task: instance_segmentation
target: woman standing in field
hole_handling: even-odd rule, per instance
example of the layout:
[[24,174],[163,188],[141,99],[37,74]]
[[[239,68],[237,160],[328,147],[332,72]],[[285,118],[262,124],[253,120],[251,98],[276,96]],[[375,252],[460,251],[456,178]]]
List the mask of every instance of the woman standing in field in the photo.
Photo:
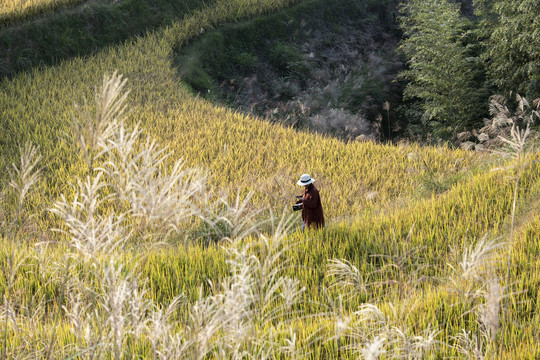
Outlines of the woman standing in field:
[[297,201],[302,202],[302,214],[303,224],[302,229],[304,230],[306,226],[309,228],[320,228],[324,227],[324,216],[319,191],[313,184],[316,179],[311,178],[309,174],[303,174],[298,181],[296,185],[304,186],[304,190],[302,198]]

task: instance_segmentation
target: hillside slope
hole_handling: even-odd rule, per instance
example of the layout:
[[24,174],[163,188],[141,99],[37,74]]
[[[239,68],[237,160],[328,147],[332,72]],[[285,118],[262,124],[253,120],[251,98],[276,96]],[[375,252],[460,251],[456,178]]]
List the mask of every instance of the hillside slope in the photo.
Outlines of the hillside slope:
[[[520,223],[512,243],[506,243],[512,210],[514,172],[511,167],[490,171],[513,163],[496,157],[442,147],[422,147],[414,144],[382,145],[345,141],[325,135],[299,131],[215,105],[191,94],[179,78],[173,52],[205,29],[289,5],[291,1],[237,1],[218,2],[166,27],[84,57],[69,58],[54,66],[19,73],[0,82],[0,146],[4,169],[19,165],[19,149],[28,141],[38,145],[43,158],[43,179],[20,207],[9,171],[0,172],[2,211],[0,215],[0,287],[7,316],[1,318],[5,333],[0,352],[6,357],[63,358],[76,356],[130,358],[182,357],[201,358],[199,350],[227,358],[245,351],[254,356],[269,354],[284,358],[355,358],[373,342],[385,338],[389,357],[400,358],[408,348],[410,358],[458,356],[466,358],[465,346],[479,345],[487,358],[536,358],[537,350],[539,266],[537,260],[540,223],[538,217],[526,212],[540,196],[540,168],[537,154],[521,174],[516,202]],[[288,229],[262,224],[244,238],[232,239],[236,247],[227,245],[231,239],[206,238],[197,219],[173,231],[167,243],[133,219],[103,228],[104,238],[119,227],[129,234],[109,250],[89,254],[73,240],[78,234],[51,232],[50,227],[68,228],[66,217],[59,216],[58,203],[65,195],[67,203],[76,205],[77,179],[96,179],[97,171],[89,172],[81,155],[66,139],[74,119],[82,119],[85,110],[95,114],[94,96],[100,93],[103,76],[116,70],[128,78],[128,125],[137,125],[173,153],[162,172],[171,171],[173,160],[184,159],[186,167],[198,167],[208,172],[210,197],[223,197],[231,207],[226,215],[241,222],[262,208],[291,215],[290,204],[300,189],[294,183],[306,171],[318,180],[328,225],[324,230],[301,233],[297,215]],[[503,329],[492,339],[484,337],[486,320],[477,312],[490,298]],[[92,223],[124,210],[124,203],[81,212]],[[238,191],[241,201],[252,190],[253,196],[242,212],[233,205]],[[376,319],[362,321],[366,309],[381,311]],[[461,345],[459,334],[464,332],[478,339]],[[213,310],[233,315],[214,323]],[[99,196],[115,195],[112,189],[104,185]],[[263,212],[254,220],[268,220],[269,212]],[[436,341],[439,347],[416,349]]]
[[[345,142],[325,136],[308,134],[277,126],[217,107],[191,96],[182,85],[171,57],[173,47],[185,42],[194,30],[212,24],[218,13],[238,15],[230,2],[195,14],[190,21],[179,22],[169,28],[103,51],[88,59],[80,58],[67,61],[61,65],[18,75],[12,80],[4,80],[1,85],[2,128],[7,129],[0,136],[0,142],[6,159],[14,158],[18,148],[28,140],[38,144],[47,161],[46,175],[51,180],[49,203],[65,188],[67,179],[84,173],[76,157],[61,140],[63,132],[69,131],[73,116],[78,116],[74,103],[83,104],[84,100],[93,98],[92,91],[103,75],[117,70],[129,79],[131,112],[130,120],[133,124],[138,122],[162,143],[175,151],[175,157],[184,157],[190,166],[208,168],[212,173],[211,177],[217,186],[234,192],[236,188],[256,191],[259,206],[279,208],[288,203],[297,190],[293,180],[302,172],[309,172],[320,181],[320,186],[326,188],[324,199],[330,219],[340,216],[352,216],[361,211],[369,211],[371,202],[365,199],[368,194],[376,192],[375,204],[384,204],[401,196],[410,197],[421,181],[441,183],[440,191],[463,176],[476,160],[471,153],[440,148],[421,148],[413,144],[400,147]],[[258,5],[257,12],[264,11],[264,7]],[[424,195],[430,195],[429,189]]]

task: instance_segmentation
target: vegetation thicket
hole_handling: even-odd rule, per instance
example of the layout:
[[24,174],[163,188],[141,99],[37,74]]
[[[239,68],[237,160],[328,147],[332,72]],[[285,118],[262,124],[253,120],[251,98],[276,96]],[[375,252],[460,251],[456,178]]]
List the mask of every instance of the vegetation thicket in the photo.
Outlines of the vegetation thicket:
[[531,99],[539,98],[540,94],[538,83],[538,69],[540,65],[537,34],[540,29],[540,23],[536,15],[540,9],[537,0],[519,0],[510,2],[502,0],[470,0],[456,1],[437,0],[423,1],[411,0],[403,2],[400,21],[404,36],[401,43],[409,67],[402,74],[407,80],[405,94],[409,101],[404,104],[409,115],[416,114],[415,119],[409,119],[412,124],[430,128],[433,133],[447,138],[458,131],[477,127],[488,114],[489,97],[500,93],[512,102],[517,93]]
[[483,74],[484,66],[479,54],[475,52],[472,36],[473,21],[461,15],[459,2],[451,2],[444,0],[425,1],[405,1],[401,23],[404,33],[401,49],[409,61],[409,68],[400,74],[408,80],[404,96],[410,99],[420,99],[423,111],[422,122],[446,137],[451,136],[456,130],[480,123],[486,114],[487,99],[491,95],[484,86],[485,78]]
[[[393,81],[402,67],[403,61],[395,50],[399,37],[399,30],[394,17],[397,1],[311,0],[301,2],[277,13],[223,26],[203,34],[198,41],[177,50],[175,58],[182,79],[203,97],[299,129],[321,132],[342,138],[353,139],[361,135],[380,140],[390,138],[403,127],[393,107],[400,102],[402,89],[399,82]],[[381,119],[381,106],[386,103],[385,120]]]
[[[539,118],[540,103],[518,98],[516,113],[493,103],[491,116],[513,127],[504,156],[412,144],[388,145],[344,141],[325,135],[300,132],[209,103],[187,91],[178,77],[173,51],[214,26],[285,7],[293,1],[264,0],[248,1],[216,1],[168,25],[81,58],[65,59],[57,65],[18,73],[0,83],[0,143],[2,154],[0,225],[1,353],[2,358],[174,359],[181,358],[314,358],[418,359],[447,357],[534,359],[538,354],[540,268],[538,262],[540,178],[539,155],[528,135]],[[282,205],[292,203],[297,176],[307,171],[318,181],[328,224],[324,231],[299,232],[299,219]]]

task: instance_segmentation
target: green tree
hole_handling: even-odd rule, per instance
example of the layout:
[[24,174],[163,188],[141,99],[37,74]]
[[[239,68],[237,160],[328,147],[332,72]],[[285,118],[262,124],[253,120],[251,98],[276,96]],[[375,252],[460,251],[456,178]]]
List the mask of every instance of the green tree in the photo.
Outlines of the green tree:
[[406,56],[408,67],[400,76],[408,81],[404,93],[406,99],[419,99],[422,111],[422,123],[428,126],[426,130],[434,132],[436,136],[449,136],[459,129],[476,125],[487,112],[488,93],[485,87],[485,69],[477,46],[478,42],[472,19],[460,15],[460,3],[446,0],[409,0],[403,5],[400,22],[404,35],[400,48]]
[[530,98],[536,98],[540,96],[540,1],[536,0],[476,0],[475,2],[482,15],[487,21],[483,21],[483,31],[487,38],[486,51],[484,55],[488,65],[489,76],[498,87],[499,92],[507,94],[511,92],[517,92]]

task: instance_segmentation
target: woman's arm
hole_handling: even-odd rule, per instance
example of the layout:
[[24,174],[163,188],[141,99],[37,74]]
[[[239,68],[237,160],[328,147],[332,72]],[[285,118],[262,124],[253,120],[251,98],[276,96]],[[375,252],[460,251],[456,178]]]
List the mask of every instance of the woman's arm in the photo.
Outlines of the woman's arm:
[[317,206],[318,194],[316,191],[310,191],[312,192],[305,193],[303,199],[303,206],[305,207],[314,208]]

